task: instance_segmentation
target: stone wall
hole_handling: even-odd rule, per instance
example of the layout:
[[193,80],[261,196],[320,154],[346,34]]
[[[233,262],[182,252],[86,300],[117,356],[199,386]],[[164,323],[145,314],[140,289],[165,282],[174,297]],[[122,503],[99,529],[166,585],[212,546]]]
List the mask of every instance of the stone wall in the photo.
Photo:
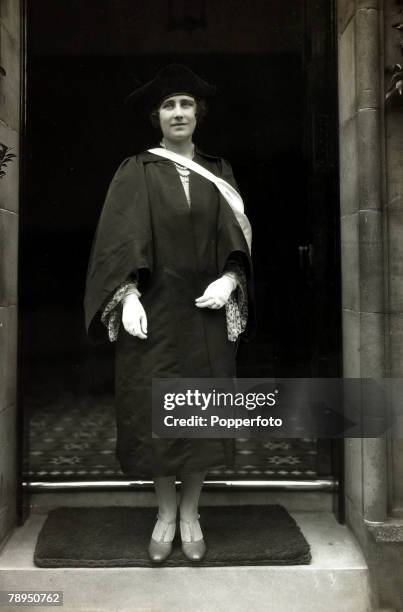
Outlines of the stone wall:
[[[338,0],[340,164],[343,348],[344,377],[372,378],[402,375],[403,336],[401,275],[403,271],[402,223],[399,219],[402,207],[402,178],[403,126],[401,112],[399,116],[384,106],[384,50],[388,55],[389,12],[393,11],[395,20],[399,7],[395,0]],[[345,455],[346,521],[358,538],[366,556],[371,574],[375,608],[403,609],[403,586],[400,579],[403,572],[402,526],[393,522],[394,508],[402,502],[401,479],[402,451],[388,433],[382,439],[346,439]],[[396,57],[393,63],[401,61]]]
[[[385,207],[387,215],[388,259],[388,313],[389,319],[387,343],[390,356],[390,377],[403,378],[403,97],[396,96],[387,103],[385,111],[385,171],[387,176],[385,199]],[[399,422],[399,437],[391,440],[390,457],[390,471],[393,484],[390,497],[390,511],[393,516],[403,518],[403,423]],[[385,67],[403,62],[403,54],[400,50],[400,44],[403,39],[403,35],[391,26],[403,20],[403,4],[398,5],[396,1],[385,2],[384,27],[385,55]],[[386,86],[390,78],[388,74]]]
[[6,173],[0,180],[0,546],[11,532],[16,522],[16,484],[17,480],[16,423],[17,321],[17,269],[19,164],[20,103],[20,5],[18,0],[0,0],[0,67],[0,118],[0,160],[5,147],[10,147],[14,157],[0,169]]

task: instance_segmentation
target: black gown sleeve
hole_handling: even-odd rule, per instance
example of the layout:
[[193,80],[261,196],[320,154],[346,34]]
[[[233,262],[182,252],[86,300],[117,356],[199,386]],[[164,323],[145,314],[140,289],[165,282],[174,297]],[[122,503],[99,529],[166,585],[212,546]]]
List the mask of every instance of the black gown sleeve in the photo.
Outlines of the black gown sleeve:
[[151,224],[147,190],[142,162],[134,156],[125,160],[118,169],[109,187],[93,241],[87,272],[84,302],[86,329],[91,340],[96,343],[107,339],[106,330],[101,321],[102,310],[106,302],[117,288],[125,281],[135,275],[138,279],[140,291],[153,269],[153,250]]

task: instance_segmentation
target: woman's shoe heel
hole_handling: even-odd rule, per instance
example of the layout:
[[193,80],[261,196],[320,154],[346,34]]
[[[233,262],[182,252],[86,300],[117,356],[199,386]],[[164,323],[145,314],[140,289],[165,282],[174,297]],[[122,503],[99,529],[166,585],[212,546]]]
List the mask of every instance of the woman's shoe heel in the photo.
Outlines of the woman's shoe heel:
[[201,561],[204,556],[206,551],[206,547],[203,536],[198,519],[201,517],[197,515],[195,520],[192,521],[180,520],[180,528],[182,543],[182,550],[185,556],[191,561]]
[[155,526],[149,543],[148,552],[150,559],[155,563],[160,563],[168,558],[172,551],[172,542],[175,534],[176,526],[176,518],[174,521],[166,522],[157,515],[157,522]]

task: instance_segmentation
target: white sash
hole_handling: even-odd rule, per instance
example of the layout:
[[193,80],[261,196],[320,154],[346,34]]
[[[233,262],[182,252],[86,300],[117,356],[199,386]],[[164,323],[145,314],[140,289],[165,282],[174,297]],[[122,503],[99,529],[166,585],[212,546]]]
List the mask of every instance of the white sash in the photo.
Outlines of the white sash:
[[230,206],[242,230],[250,252],[251,252],[252,231],[250,223],[244,211],[244,206],[242,198],[238,192],[225,180],[216,176],[211,172],[192,160],[181,155],[164,148],[154,148],[147,151],[175,162],[188,168],[214,183],[224,198]]

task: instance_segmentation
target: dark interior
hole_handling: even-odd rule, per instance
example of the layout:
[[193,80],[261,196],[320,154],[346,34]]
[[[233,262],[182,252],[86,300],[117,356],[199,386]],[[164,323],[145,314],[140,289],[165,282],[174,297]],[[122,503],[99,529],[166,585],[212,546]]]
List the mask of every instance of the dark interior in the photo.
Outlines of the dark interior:
[[[194,133],[197,144],[208,152],[220,154],[230,160],[253,228],[253,255],[256,279],[258,334],[251,343],[240,345],[238,376],[282,377],[339,376],[340,368],[339,280],[337,174],[332,147],[336,132],[335,96],[320,83],[324,65],[331,72],[334,60],[330,46],[320,59],[321,71],[317,75],[310,37],[316,20],[307,3],[295,0],[287,2],[160,2],[37,0],[29,4],[28,25],[27,110],[24,192],[20,241],[20,369],[24,406],[32,418],[43,405],[61,415],[70,406],[84,405],[88,413],[96,398],[113,393],[113,345],[90,346],[84,329],[83,298],[86,269],[91,243],[108,184],[122,159],[158,143],[159,133],[122,103],[137,81],[147,81],[163,65],[175,61],[186,64],[219,87],[219,95],[211,103],[205,123]],[[325,33],[332,33],[331,12],[323,7]],[[318,141],[324,150],[318,158]]]

